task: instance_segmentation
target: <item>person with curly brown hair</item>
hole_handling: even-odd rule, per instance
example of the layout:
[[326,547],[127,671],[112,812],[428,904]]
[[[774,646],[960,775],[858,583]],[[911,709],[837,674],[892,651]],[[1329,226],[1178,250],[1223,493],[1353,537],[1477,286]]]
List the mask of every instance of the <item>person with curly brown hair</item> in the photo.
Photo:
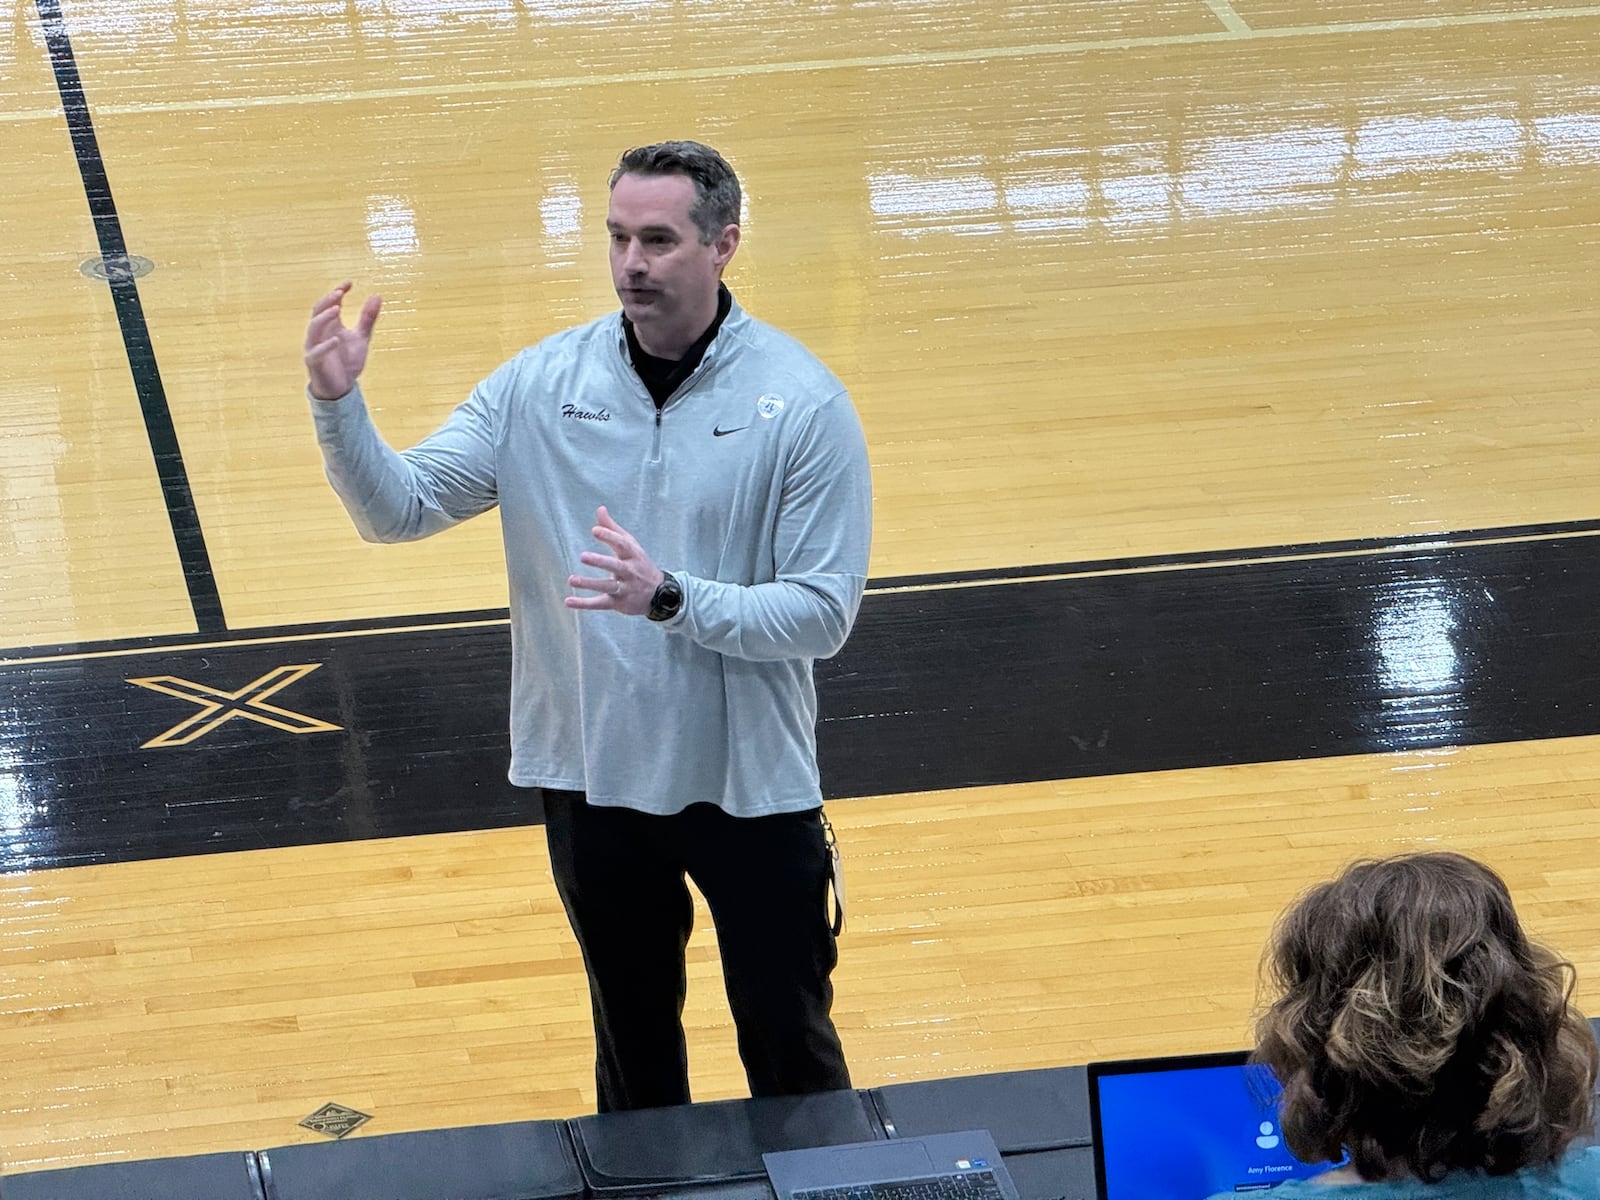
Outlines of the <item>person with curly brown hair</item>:
[[1600,1196],[1600,1148],[1574,1145],[1592,1130],[1598,1048],[1587,1022],[1572,1002],[1573,966],[1525,936],[1504,881],[1487,867],[1459,853],[1427,852],[1357,863],[1304,895],[1280,918],[1264,963],[1277,997],[1257,1022],[1257,1059],[1270,1067],[1282,1084],[1281,1129],[1290,1150],[1303,1160],[1345,1162],[1335,1171],[1273,1189],[1282,1200],[1447,1200],[1594,1200]]

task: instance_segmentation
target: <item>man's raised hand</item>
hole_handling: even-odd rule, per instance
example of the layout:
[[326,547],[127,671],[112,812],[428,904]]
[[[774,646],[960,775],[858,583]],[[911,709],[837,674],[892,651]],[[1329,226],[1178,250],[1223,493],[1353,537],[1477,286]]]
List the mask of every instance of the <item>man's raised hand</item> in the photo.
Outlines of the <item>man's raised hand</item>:
[[320,400],[337,400],[351,390],[364,367],[370,346],[373,328],[381,308],[381,296],[373,295],[363,304],[355,328],[344,327],[341,315],[342,302],[352,286],[351,281],[346,281],[318,300],[313,307],[305,344],[305,359],[311,395]]

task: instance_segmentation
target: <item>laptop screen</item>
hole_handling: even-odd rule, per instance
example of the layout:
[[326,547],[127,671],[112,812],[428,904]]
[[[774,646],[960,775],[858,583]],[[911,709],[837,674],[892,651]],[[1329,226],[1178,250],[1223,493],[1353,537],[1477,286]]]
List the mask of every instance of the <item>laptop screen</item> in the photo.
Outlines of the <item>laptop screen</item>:
[[1281,1090],[1268,1067],[1248,1063],[1245,1051],[1227,1053],[1099,1063],[1089,1065],[1089,1094],[1099,1200],[1201,1200],[1220,1193],[1248,1194],[1267,1191],[1286,1181],[1311,1177],[1341,1164],[1300,1162],[1286,1149],[1278,1126],[1277,1099]]

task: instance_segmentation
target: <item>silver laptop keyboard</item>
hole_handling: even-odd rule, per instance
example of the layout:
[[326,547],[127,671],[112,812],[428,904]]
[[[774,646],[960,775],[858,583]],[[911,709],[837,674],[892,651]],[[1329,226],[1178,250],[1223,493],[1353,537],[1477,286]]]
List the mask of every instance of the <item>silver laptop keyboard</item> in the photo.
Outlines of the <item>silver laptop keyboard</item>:
[[975,1171],[923,1179],[824,1188],[794,1192],[794,1200],[1004,1200],[1004,1194],[991,1171]]

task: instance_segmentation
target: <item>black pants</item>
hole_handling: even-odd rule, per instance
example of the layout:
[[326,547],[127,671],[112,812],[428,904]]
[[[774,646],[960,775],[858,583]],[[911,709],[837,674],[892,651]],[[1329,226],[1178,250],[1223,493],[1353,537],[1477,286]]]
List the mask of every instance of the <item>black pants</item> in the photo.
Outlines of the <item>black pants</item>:
[[588,804],[581,793],[543,790],[546,829],[555,882],[582,952],[588,976],[597,1046],[596,1073],[599,1112],[687,1103],[690,1099],[682,1015],[686,993],[685,950],[692,926],[693,905],[684,877],[692,879],[708,902],[717,933],[727,995],[752,1096],[846,1089],[852,1085],[830,1014],[836,947],[825,913],[829,861],[819,811],[739,819],[707,803],[668,817]]

